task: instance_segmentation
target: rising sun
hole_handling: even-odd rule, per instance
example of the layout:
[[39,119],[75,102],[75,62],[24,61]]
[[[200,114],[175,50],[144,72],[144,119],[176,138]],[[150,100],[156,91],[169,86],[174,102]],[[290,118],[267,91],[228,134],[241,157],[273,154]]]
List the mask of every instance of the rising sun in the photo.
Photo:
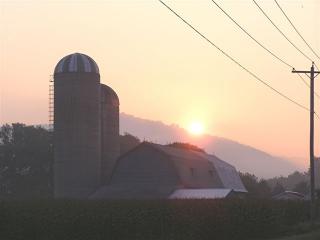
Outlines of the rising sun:
[[191,134],[197,135],[200,135],[204,133],[204,125],[200,122],[193,122],[189,125],[188,130]]

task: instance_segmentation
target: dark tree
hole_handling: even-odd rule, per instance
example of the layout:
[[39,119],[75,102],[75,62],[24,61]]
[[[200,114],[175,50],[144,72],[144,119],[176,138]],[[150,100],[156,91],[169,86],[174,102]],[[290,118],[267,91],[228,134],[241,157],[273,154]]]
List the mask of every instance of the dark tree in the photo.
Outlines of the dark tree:
[[257,198],[267,198],[271,197],[271,190],[266,180],[263,180],[263,179],[259,181],[257,177],[255,175],[248,173],[240,173],[240,177],[242,181],[248,192],[248,197]]
[[135,147],[140,144],[140,140],[136,137],[128,133],[124,133],[124,135],[121,135],[120,138],[120,155],[121,155],[129,151]]
[[310,177],[309,172],[301,172],[295,171],[287,176],[287,177],[282,176],[280,177],[275,177],[267,180],[270,187],[273,189],[276,187],[277,183],[279,183],[287,190],[293,190],[294,187],[299,183],[303,181],[308,181]]
[[303,181],[301,182],[300,182],[297,184],[295,186],[292,190],[296,192],[298,192],[306,195],[307,194],[309,193],[309,186],[308,182],[304,181]]
[[260,180],[258,184],[258,196],[261,198],[267,198],[271,197],[271,189],[266,180]]
[[187,143],[176,142],[166,145],[168,146],[178,148],[190,150],[200,152],[205,153],[204,149],[201,148],[195,145],[194,145]]
[[258,179],[255,175],[247,173],[240,173],[240,177],[244,185],[248,192],[248,196],[251,197],[257,197],[258,195],[259,190],[258,187]]
[[281,193],[285,191],[285,189],[281,183],[277,182],[275,186],[272,191],[272,195],[276,195]]
[[0,129],[0,196],[4,198],[24,198],[39,197],[44,198],[52,196],[52,173],[53,153],[52,134],[46,129],[41,127],[29,126],[23,124],[17,123],[10,125],[3,125]]

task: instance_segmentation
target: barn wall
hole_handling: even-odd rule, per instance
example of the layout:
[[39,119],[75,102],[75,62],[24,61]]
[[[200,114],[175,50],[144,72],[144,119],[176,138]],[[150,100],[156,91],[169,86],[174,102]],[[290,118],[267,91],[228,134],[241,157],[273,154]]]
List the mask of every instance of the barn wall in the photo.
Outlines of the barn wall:
[[167,156],[152,148],[145,145],[141,145],[139,147],[125,156],[119,159],[116,167],[114,171],[114,175],[112,176],[111,185],[116,188],[121,186],[123,192],[128,192],[126,193],[122,194],[116,193],[120,196],[125,196],[133,198],[137,197],[141,198],[146,197],[166,197],[175,189],[178,182],[178,177],[174,166]]

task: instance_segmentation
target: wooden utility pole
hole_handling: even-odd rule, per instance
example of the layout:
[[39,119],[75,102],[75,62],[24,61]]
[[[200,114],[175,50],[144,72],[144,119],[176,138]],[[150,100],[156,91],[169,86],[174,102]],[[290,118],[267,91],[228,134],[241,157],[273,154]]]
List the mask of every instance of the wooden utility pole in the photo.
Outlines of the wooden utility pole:
[[292,73],[303,73],[307,75],[310,79],[310,190],[311,196],[310,215],[312,223],[314,222],[315,218],[316,205],[315,204],[315,195],[314,166],[314,113],[315,115],[314,108],[314,80],[316,76],[320,73],[319,71],[314,71],[314,63],[312,63],[311,70],[309,71],[297,71],[293,68]]

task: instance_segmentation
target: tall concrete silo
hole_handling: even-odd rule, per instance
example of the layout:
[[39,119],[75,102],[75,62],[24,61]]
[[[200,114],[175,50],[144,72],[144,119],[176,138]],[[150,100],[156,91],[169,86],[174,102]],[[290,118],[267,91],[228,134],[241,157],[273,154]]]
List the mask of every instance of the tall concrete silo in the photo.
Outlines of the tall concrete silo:
[[101,151],[101,135],[100,130],[101,124],[100,91],[100,76],[98,67],[94,60],[85,54],[75,53],[65,57],[60,60],[55,68],[54,75],[54,194],[56,198],[84,198],[96,190],[100,183]]
[[106,185],[109,181],[117,159],[119,155],[119,100],[117,95],[113,89],[106,85],[101,84],[101,183]]

